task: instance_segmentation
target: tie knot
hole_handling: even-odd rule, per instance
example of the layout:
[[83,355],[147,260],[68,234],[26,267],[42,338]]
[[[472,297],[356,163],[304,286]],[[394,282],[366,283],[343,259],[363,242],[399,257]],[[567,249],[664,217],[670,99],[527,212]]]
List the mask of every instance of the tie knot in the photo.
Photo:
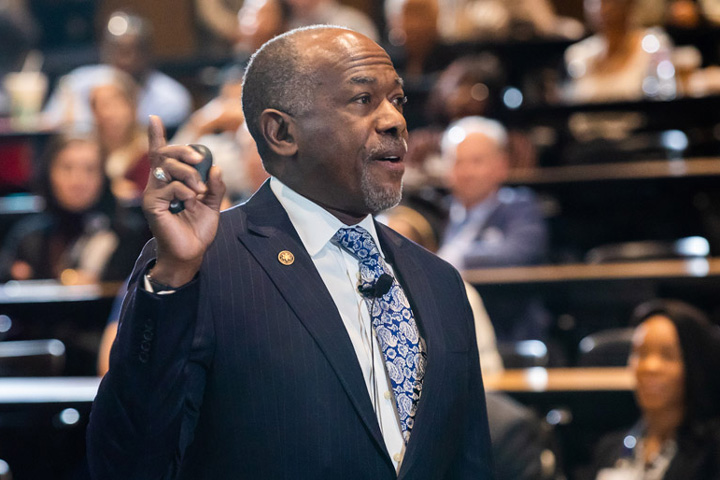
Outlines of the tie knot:
[[333,237],[333,241],[339,245],[361,261],[378,257],[379,251],[374,240],[368,231],[361,227],[356,226],[347,228],[340,228]]

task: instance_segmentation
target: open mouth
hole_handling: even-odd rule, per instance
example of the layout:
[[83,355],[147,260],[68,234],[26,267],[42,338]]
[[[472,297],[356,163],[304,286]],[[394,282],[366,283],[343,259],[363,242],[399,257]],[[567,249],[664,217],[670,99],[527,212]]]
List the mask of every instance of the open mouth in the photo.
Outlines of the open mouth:
[[376,160],[381,161],[395,163],[400,163],[403,159],[399,156],[386,156],[384,157],[376,158]]

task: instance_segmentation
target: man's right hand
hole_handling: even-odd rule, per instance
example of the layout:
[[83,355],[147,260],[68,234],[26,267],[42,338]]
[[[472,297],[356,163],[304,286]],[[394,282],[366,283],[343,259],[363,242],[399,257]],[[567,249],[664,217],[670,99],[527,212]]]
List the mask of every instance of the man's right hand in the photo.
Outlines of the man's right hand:
[[[193,166],[202,160],[202,156],[189,146],[167,145],[163,125],[159,117],[151,115],[149,129],[149,155],[151,167],[150,178],[143,196],[143,210],[157,243],[157,261],[151,272],[153,280],[171,287],[179,287],[191,281],[199,269],[205,252],[216,235],[219,218],[219,209],[225,190],[219,167],[214,166],[210,169],[207,182],[203,183],[198,173]],[[184,210],[177,214],[169,212],[169,205],[172,200],[184,201]],[[168,180],[159,180],[153,173],[157,168],[161,168]]]

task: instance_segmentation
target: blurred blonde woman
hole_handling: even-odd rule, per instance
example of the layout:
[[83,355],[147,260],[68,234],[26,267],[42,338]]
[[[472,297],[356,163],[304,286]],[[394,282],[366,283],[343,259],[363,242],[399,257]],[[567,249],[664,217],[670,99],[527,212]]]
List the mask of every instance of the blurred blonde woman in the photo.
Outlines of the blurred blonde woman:
[[146,131],[137,121],[137,97],[138,87],[130,76],[118,70],[105,82],[92,89],[90,99],[95,125],[95,130],[104,155],[106,159],[105,171],[111,182],[111,189],[116,198],[123,203],[132,203],[137,202],[147,183],[149,172],[148,141]]

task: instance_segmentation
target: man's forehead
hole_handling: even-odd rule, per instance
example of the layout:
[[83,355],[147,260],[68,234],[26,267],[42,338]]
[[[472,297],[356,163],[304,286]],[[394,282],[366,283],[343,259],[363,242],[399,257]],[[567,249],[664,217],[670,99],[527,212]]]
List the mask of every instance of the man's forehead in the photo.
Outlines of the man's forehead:
[[387,68],[392,70],[393,76],[397,77],[392,61],[386,51],[371,39],[350,30],[328,28],[316,31],[300,39],[299,49],[304,52],[304,56],[309,63],[337,70],[341,72],[347,72],[352,77],[365,77],[360,72],[368,68],[379,69]]

